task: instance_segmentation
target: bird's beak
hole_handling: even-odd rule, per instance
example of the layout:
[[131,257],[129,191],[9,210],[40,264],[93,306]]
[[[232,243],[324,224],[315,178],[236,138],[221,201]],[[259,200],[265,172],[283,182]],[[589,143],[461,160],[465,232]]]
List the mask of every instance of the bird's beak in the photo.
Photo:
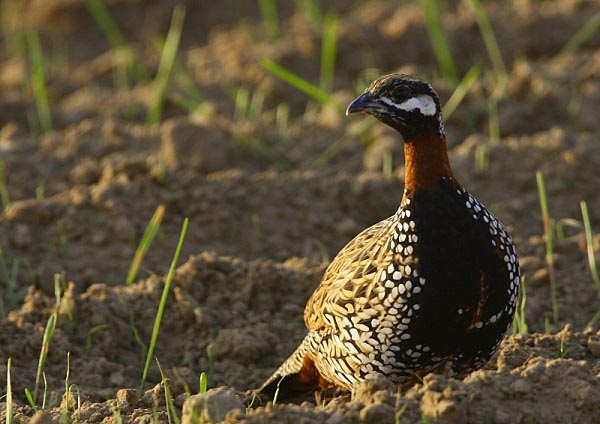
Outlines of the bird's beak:
[[346,111],[346,116],[352,113],[361,112],[361,111],[365,112],[377,106],[377,104],[372,101],[370,92],[365,92],[353,101],[351,102]]

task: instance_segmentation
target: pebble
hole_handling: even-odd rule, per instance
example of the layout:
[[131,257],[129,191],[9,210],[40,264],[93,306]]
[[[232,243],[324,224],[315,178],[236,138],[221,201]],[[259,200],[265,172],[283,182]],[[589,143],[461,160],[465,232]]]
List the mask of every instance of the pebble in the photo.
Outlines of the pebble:
[[199,421],[197,419],[199,416],[201,422],[219,422],[225,419],[225,416],[231,411],[238,410],[243,411],[244,407],[241,401],[233,389],[225,387],[219,387],[200,394],[194,395],[188,398],[183,406],[182,424],[189,424]]
[[15,231],[14,235],[13,240],[15,247],[20,248],[26,248],[32,245],[32,239],[31,230],[29,225],[23,224],[19,224],[15,226]]
[[591,338],[588,338],[588,349],[593,356],[597,358],[600,358],[600,340],[595,340]]
[[511,391],[515,394],[520,395],[524,395],[528,393],[532,390],[531,384],[525,380],[523,379],[518,379],[511,384]]
[[533,274],[532,282],[535,286],[536,285],[548,284],[549,280],[549,274],[548,269],[544,267],[539,269]]
[[383,404],[372,404],[365,407],[361,410],[360,415],[361,422],[368,424],[376,424],[389,422],[393,422],[395,413],[394,408],[389,405]]

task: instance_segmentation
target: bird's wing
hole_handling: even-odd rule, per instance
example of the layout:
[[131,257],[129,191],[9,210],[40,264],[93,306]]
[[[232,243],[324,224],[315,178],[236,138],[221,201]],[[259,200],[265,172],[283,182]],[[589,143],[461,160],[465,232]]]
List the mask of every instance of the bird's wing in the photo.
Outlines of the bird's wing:
[[381,270],[387,268],[394,258],[389,245],[391,238],[391,217],[364,230],[346,245],[337,255],[327,269],[321,282],[307,303],[304,316],[307,327],[312,330],[321,330],[325,327],[336,327],[335,322],[362,309],[372,296],[371,291],[373,287],[371,283]]

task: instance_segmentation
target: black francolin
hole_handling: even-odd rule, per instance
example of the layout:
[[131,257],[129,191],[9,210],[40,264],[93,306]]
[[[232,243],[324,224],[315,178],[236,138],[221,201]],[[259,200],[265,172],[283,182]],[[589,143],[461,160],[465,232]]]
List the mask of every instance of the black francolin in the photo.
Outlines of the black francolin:
[[347,114],[365,111],[396,130],[404,137],[405,167],[405,185],[400,207],[394,215],[366,229],[344,247],[329,266],[320,284],[308,302],[304,316],[309,332],[298,348],[256,392],[272,396],[279,385],[279,399],[317,388],[350,390],[359,382],[379,373],[394,382],[406,385],[431,372],[462,376],[482,366],[496,350],[512,321],[519,289],[520,274],[516,251],[504,226],[456,181],[449,164],[439,98],[429,83],[415,77],[391,73],[377,79],[347,108]]

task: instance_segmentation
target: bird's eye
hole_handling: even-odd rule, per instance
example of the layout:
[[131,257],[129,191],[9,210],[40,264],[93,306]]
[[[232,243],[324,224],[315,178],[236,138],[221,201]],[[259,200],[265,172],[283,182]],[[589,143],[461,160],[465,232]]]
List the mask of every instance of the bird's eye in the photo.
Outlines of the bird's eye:
[[392,93],[394,98],[399,99],[403,99],[409,97],[410,93],[410,91],[407,87],[403,86],[402,86],[395,88]]

